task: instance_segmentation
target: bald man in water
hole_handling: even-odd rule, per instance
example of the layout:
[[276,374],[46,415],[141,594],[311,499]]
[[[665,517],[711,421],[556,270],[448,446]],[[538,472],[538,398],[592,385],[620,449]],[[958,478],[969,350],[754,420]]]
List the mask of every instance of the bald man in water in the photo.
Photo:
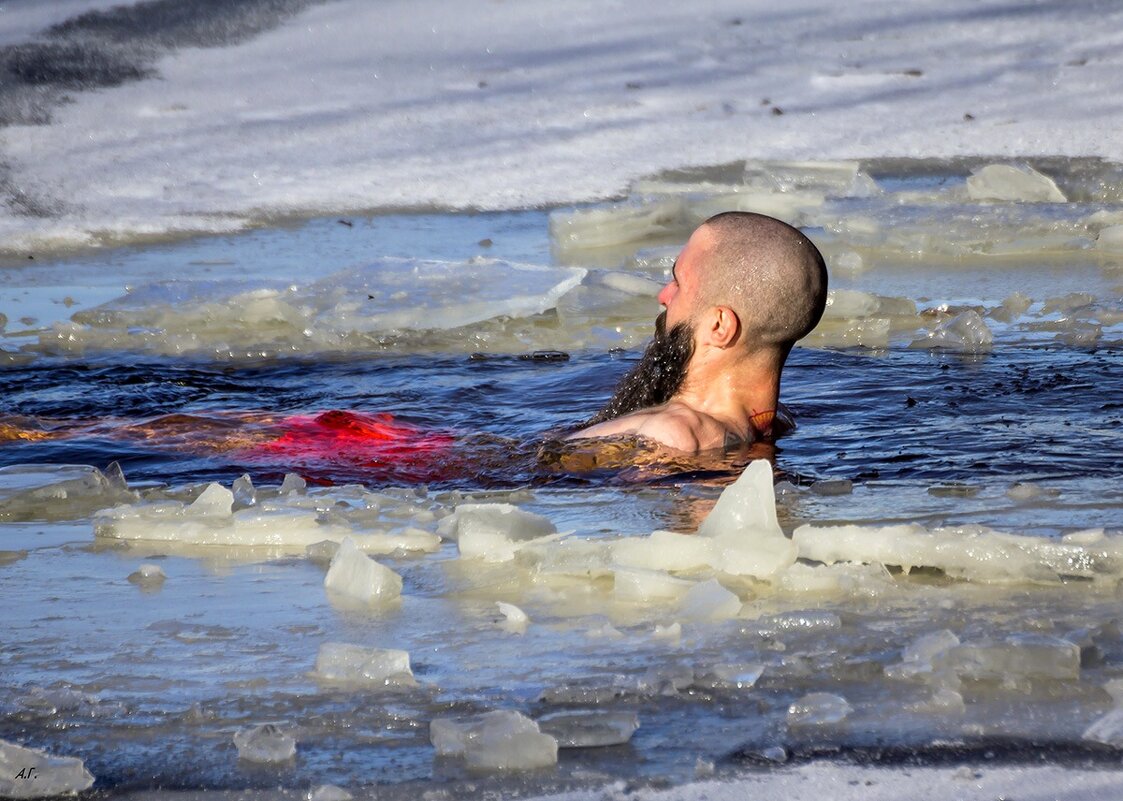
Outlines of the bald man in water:
[[783,367],[793,344],[814,329],[825,307],[828,275],[820,252],[800,231],[774,218],[746,212],[728,212],[712,217],[695,230],[675,262],[671,280],[657,296],[664,309],[656,323],[656,335],[637,366],[622,380],[608,406],[567,439],[639,436],[686,453],[699,453],[773,438],[787,423],[778,400]]

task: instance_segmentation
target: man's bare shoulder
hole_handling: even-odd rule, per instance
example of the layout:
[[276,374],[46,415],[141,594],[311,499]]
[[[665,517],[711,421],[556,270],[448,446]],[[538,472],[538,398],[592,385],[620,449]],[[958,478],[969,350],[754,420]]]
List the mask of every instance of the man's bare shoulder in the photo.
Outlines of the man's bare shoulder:
[[608,438],[632,435],[651,440],[673,449],[689,453],[697,453],[700,449],[700,432],[706,423],[698,412],[682,404],[672,403],[636,412],[592,426],[569,435],[566,439]]

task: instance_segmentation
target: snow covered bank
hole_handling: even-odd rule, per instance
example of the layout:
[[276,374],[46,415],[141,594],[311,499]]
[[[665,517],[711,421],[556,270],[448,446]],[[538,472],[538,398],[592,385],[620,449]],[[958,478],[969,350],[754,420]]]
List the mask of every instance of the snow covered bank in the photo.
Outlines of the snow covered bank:
[[53,111],[51,126],[11,126],[1,132],[6,206],[0,214],[0,232],[9,250],[78,245],[180,231],[228,230],[282,215],[396,207],[513,208],[587,201],[620,194],[635,178],[668,168],[750,158],[830,159],[881,156],[1094,155],[1123,160],[1122,110],[1116,103],[1123,59],[1118,43],[1123,8],[1053,3],[1029,7],[1012,0],[922,0],[900,7],[865,1],[845,7],[809,0],[796,0],[780,10],[769,4],[715,0],[701,7],[660,0],[643,8],[590,2],[502,4],[341,0],[311,7],[240,45],[215,49],[181,48],[154,64],[159,77],[83,94]]

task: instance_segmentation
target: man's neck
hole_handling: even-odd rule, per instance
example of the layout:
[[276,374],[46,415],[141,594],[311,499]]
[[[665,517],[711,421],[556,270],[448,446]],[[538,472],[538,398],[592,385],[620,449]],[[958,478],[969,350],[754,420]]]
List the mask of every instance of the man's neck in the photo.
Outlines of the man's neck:
[[753,438],[770,432],[779,397],[780,372],[769,359],[744,359],[732,366],[717,359],[691,364],[686,381],[673,400],[716,420],[732,432],[740,436]]

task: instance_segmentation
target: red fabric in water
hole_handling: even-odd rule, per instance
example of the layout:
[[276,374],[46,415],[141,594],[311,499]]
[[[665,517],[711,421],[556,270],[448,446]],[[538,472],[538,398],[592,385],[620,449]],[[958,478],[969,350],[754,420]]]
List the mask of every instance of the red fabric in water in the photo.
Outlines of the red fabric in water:
[[346,411],[330,411],[315,415],[297,415],[282,420],[283,434],[276,439],[256,447],[252,455],[297,468],[353,467],[386,468],[385,472],[416,480],[440,480],[449,465],[442,465],[440,458],[450,452],[456,440],[450,435],[428,431],[413,425],[397,421],[389,414],[370,415]]

